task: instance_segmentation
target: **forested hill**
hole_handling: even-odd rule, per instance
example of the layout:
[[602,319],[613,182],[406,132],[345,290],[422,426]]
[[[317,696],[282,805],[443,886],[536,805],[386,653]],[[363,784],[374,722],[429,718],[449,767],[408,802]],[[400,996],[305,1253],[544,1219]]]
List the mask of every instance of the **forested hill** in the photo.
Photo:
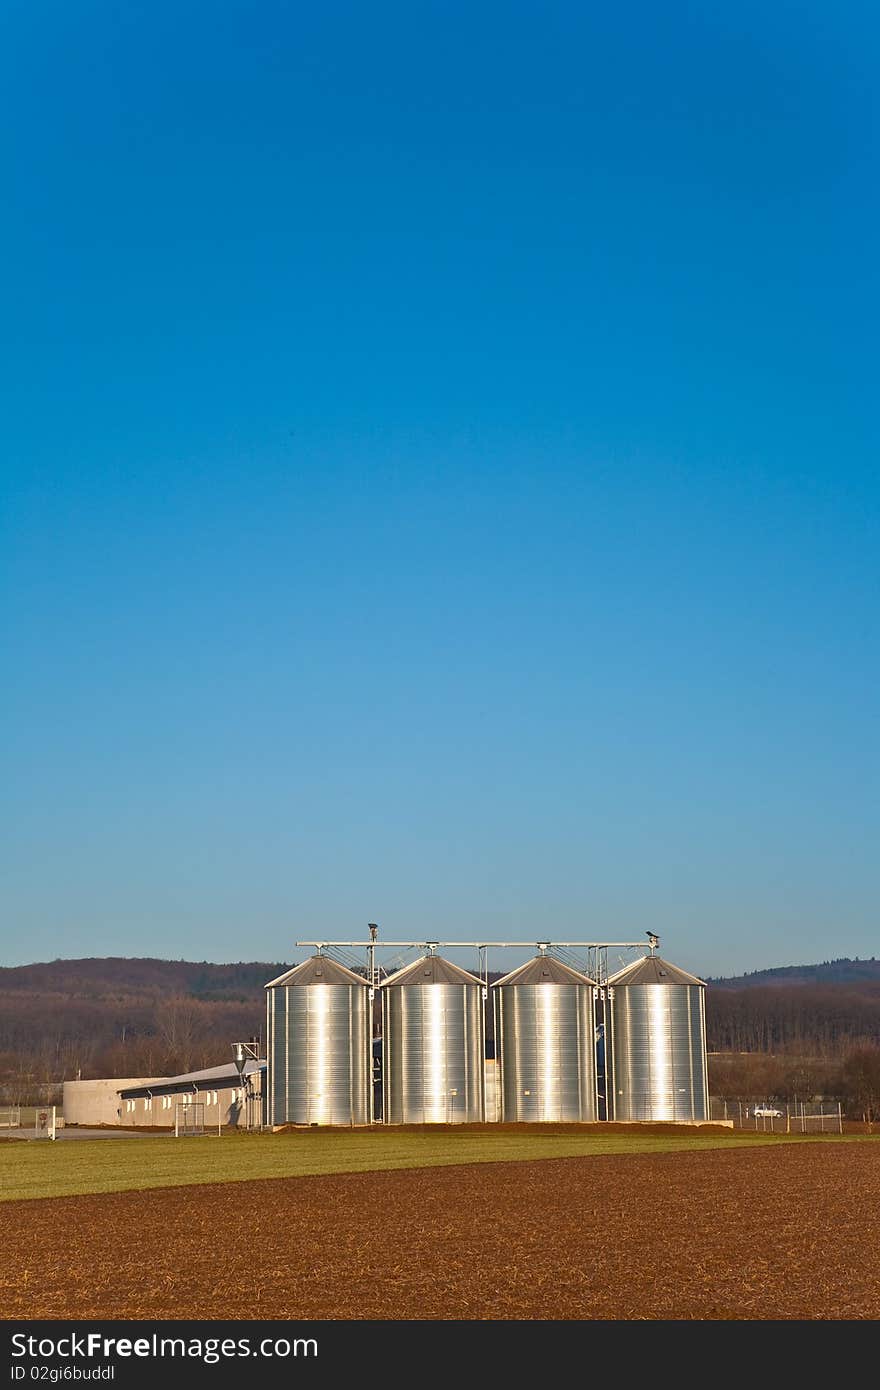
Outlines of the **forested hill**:
[[[262,1000],[264,985],[296,962],[241,962],[229,964],[150,958],[102,957],[57,960],[14,967],[0,967],[0,992],[64,993],[77,998],[128,995],[184,995],[203,1000]],[[793,985],[839,985],[880,984],[880,959],[840,958],[815,964],[781,966],[728,977],[701,976],[712,988],[739,989]]]
[[734,977],[715,977],[703,976],[707,984],[715,988],[741,989],[753,987],[774,987],[790,985],[846,985],[851,986],[880,984],[880,959],[853,959],[844,957],[816,964],[784,966],[761,970]]
[[111,957],[62,960],[0,969],[0,1092],[18,1074],[26,1081],[54,1081],[78,1076],[166,1076],[229,1060],[231,1043],[265,1033],[266,983],[282,974],[288,966],[278,962],[241,962],[233,964]]
[[783,967],[753,972],[736,978],[707,979],[706,1011],[708,1047],[714,1052],[798,1053],[802,1055],[838,1056],[859,1045],[877,1047],[880,1042],[880,960],[838,959],[819,964]]
[[195,998],[240,1001],[261,998],[264,985],[290,967],[280,963],[248,962],[221,964],[152,958],[104,958],[64,959],[15,967],[0,968],[0,991],[62,992],[75,997],[90,997],[128,995],[187,995]]

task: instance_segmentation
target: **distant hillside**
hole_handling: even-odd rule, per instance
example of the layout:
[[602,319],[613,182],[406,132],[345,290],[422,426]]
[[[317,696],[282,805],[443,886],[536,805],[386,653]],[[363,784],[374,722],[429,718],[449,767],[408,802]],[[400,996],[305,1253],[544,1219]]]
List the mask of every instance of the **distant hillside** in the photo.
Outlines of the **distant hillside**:
[[792,965],[759,970],[735,977],[703,977],[707,984],[715,988],[740,989],[758,986],[813,985],[840,985],[857,986],[861,984],[880,984],[880,959],[840,958],[812,965]]
[[265,984],[288,968],[280,962],[242,962],[231,964],[114,957],[74,959],[0,968],[0,1089],[11,1095],[32,1091],[34,1085],[78,1077],[176,1074],[229,1060],[232,1042],[265,1035]]
[[181,994],[203,999],[243,1000],[261,998],[266,982],[277,977],[287,966],[278,963],[246,962],[219,964],[150,958],[107,958],[62,959],[16,967],[0,967],[0,991],[44,993],[62,992],[72,997],[117,997],[121,995],[151,998],[159,994]]
[[[57,960],[14,967],[0,967],[0,993],[64,994],[72,998],[117,998],[121,996],[152,999],[158,996],[181,995],[203,1000],[236,1001],[262,1000],[265,983],[290,968],[293,962],[241,962],[229,964],[153,958],[102,957]],[[737,989],[790,985],[868,985],[880,983],[880,959],[843,958],[813,964],[781,966],[730,977],[701,976],[712,988]],[[490,981],[504,973],[490,972]]]

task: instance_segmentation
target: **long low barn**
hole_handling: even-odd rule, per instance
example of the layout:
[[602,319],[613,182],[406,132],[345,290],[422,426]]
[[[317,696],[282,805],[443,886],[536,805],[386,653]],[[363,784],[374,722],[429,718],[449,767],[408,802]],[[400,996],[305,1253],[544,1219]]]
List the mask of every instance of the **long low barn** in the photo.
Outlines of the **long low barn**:
[[[188,1119],[198,1119],[206,1128],[227,1127],[237,1128],[258,1127],[263,1123],[265,1061],[248,1059],[244,1066],[245,1085],[236,1067],[231,1063],[170,1077],[148,1078],[123,1078],[64,1082],[63,1111],[66,1125],[90,1126],[117,1125],[124,1127],[174,1128],[179,1105],[198,1105],[204,1109],[189,1113]],[[247,1095],[248,1088],[251,1096],[249,1115]]]

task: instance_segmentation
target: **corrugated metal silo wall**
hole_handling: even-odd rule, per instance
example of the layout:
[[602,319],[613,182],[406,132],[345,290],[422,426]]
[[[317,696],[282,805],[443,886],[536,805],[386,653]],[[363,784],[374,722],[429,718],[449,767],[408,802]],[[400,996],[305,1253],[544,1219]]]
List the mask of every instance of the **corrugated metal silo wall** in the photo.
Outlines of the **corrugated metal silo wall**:
[[705,989],[700,986],[649,984],[608,987],[605,1006],[608,1118],[620,1121],[681,1121],[709,1119],[708,1082],[705,1023]]
[[485,1119],[484,1084],[484,1038],[482,986],[456,983],[417,983],[383,988],[383,1110],[387,1124],[449,1123],[476,1123]]
[[591,1122],[597,1119],[595,991],[587,985],[548,983],[503,986],[493,990],[496,1047],[501,1073],[501,1118],[506,1122]]
[[268,1121],[270,1125],[286,1124],[363,1125],[371,1120],[370,1092],[372,1081],[371,1038],[368,990],[360,986],[321,984],[271,988],[267,993],[267,1032],[269,1059]]

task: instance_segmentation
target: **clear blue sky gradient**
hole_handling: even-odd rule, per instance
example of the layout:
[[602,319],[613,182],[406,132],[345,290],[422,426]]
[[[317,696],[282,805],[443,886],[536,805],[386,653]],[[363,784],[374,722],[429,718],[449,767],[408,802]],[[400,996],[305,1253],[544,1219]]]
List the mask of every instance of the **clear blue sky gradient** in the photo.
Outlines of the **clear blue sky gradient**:
[[7,5],[2,50],[2,303],[3,911],[0,964],[100,955],[295,961],[299,937],[361,937],[375,920],[385,937],[638,939],[657,930],[665,957],[704,976],[878,951],[878,165],[878,10],[870,4],[507,4],[47,3]]

